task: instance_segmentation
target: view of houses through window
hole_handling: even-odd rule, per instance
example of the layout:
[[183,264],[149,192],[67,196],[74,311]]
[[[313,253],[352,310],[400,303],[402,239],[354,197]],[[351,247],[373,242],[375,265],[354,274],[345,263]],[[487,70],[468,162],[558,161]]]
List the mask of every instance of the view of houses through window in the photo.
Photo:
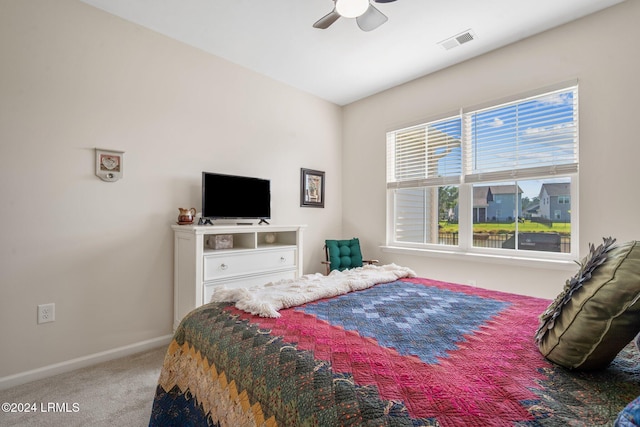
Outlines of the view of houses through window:
[[467,250],[493,248],[517,251],[542,251],[568,254],[572,252],[572,219],[577,213],[572,192],[577,178],[578,156],[577,113],[577,87],[573,86],[504,104],[467,112],[462,111],[460,115],[387,133],[387,186],[390,217],[388,244],[409,247],[440,245],[463,247]]
[[[519,234],[519,249],[525,249],[567,253],[571,253],[571,225],[570,182],[566,179],[548,179],[544,180],[531,180],[473,185],[472,196],[472,214],[473,246],[481,247],[515,249],[515,232]],[[458,245],[459,235],[459,220],[457,199],[458,186],[440,187],[438,244],[447,245]]]

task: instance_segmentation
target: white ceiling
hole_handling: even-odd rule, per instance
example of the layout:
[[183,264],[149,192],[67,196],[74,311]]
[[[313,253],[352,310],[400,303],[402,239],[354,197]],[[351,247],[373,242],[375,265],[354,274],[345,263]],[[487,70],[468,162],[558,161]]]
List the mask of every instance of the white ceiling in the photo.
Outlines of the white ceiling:
[[[81,0],[86,3],[128,20],[340,105],[346,104],[519,40],[624,1],[620,0],[399,0],[389,3],[374,3],[390,19],[374,31],[364,32],[358,28],[354,19],[341,18],[326,30],[312,28],[313,23],[333,9],[333,0]],[[476,39],[449,50],[444,49],[437,43],[471,29]]]

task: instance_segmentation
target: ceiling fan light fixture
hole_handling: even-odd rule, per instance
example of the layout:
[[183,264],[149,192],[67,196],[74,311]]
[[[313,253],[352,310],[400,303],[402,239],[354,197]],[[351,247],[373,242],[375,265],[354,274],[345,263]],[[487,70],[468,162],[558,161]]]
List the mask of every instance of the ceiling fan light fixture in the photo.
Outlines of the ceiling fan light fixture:
[[362,15],[366,12],[369,7],[369,0],[336,0],[335,8],[338,13],[342,16],[348,18],[354,18],[358,17]]

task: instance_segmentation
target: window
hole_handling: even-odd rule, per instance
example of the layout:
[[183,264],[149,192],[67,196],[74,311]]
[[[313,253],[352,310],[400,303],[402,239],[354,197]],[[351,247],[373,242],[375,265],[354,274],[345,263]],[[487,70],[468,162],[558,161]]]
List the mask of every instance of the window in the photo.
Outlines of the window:
[[[461,127],[462,123],[460,117],[451,118],[394,132],[392,146],[388,152],[390,162],[388,166],[388,188],[393,194],[394,228],[393,233],[397,241],[409,244],[441,244],[439,225],[441,218],[455,222],[458,205],[458,187],[462,170]],[[442,244],[456,244],[452,241]]]
[[463,111],[458,115],[387,133],[387,186],[389,221],[387,241],[389,245],[411,248],[429,248],[446,246],[453,250],[494,253],[517,253],[530,256],[532,251],[544,252],[545,256],[556,257],[558,253],[571,254],[576,237],[572,227],[577,215],[575,192],[578,174],[578,94],[577,85],[481,109]]

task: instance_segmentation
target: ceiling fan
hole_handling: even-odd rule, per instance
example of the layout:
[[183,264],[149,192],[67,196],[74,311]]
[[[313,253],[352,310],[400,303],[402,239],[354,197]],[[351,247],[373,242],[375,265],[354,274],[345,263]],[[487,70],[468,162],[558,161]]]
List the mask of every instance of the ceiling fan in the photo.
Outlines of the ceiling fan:
[[[351,18],[355,18],[358,26],[364,31],[371,31],[377,28],[388,20],[387,16],[374,7],[370,0],[333,0],[335,4],[333,10],[313,24],[313,28],[325,29],[334,23],[339,17]],[[389,3],[397,0],[372,0],[376,3]]]

